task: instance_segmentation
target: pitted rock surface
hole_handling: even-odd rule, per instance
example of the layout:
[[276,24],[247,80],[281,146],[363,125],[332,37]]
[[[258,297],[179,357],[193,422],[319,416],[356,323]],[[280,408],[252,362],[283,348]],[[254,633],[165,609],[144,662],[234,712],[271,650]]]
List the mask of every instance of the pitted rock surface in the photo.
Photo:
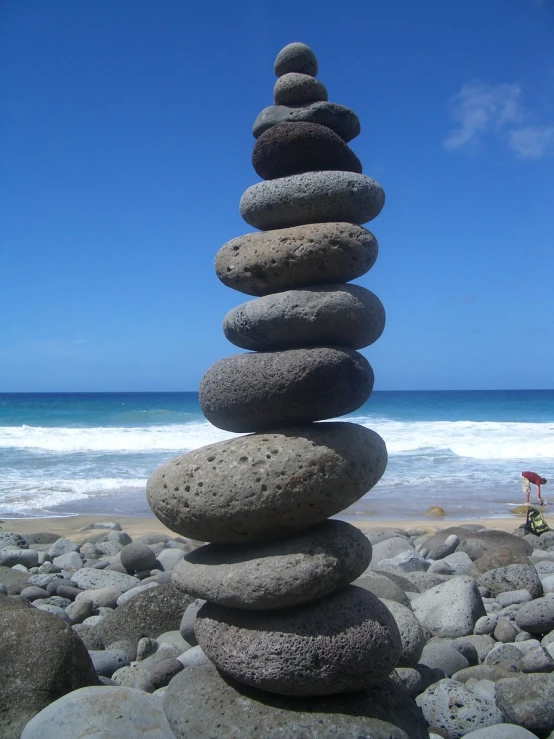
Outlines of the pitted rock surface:
[[521,564],[515,564],[487,571],[478,577],[478,584],[489,589],[493,597],[497,596],[499,593],[522,589],[528,590],[535,599],[543,595],[542,585],[534,567]]
[[327,126],[344,140],[348,142],[360,134],[360,123],[357,114],[349,108],[342,105],[330,102],[317,102],[310,105],[298,107],[278,106],[270,106],[263,109],[257,117],[253,125],[252,132],[254,137],[258,138],[263,132],[275,125],[285,122],[309,122]]
[[549,596],[538,598],[528,603],[522,605],[518,610],[516,616],[516,624],[523,630],[533,634],[546,634],[554,629],[554,597]]
[[362,164],[356,155],[340,137],[326,126],[304,122],[279,124],[265,131],[258,139],[253,149],[252,164],[257,174],[264,180],[312,171],[336,170],[362,173]]
[[219,669],[239,682],[274,693],[298,696],[322,695],[361,690],[383,681],[395,666],[401,654],[401,640],[395,620],[383,604],[369,592],[352,585],[317,601],[287,609],[255,612],[226,608],[208,603],[198,611],[195,631],[200,647]]
[[300,42],[292,42],[284,47],[277,56],[274,63],[274,73],[278,77],[288,73],[295,72],[313,76],[317,75],[318,65],[316,57],[311,48],[305,44]]
[[364,175],[351,172],[326,171],[324,172],[309,172],[262,182],[251,186],[242,195],[239,206],[241,216],[250,225],[261,230],[279,229],[303,224],[338,221],[359,224],[363,224],[375,218],[382,210],[385,199],[383,189],[376,181]]
[[314,102],[327,101],[328,97],[327,90],[323,84],[312,76],[296,72],[290,72],[279,77],[274,86],[273,94],[275,105],[295,106],[296,105],[307,105]]
[[258,609],[282,608],[316,600],[352,582],[369,564],[371,557],[371,546],[368,540],[356,527],[342,521],[328,520],[295,536],[259,545],[207,545],[188,554],[175,568],[172,579],[175,586],[187,593],[220,605],[237,608]]
[[357,285],[330,285],[286,291],[259,298],[236,307],[224,317],[223,328],[226,338],[237,346],[255,351],[269,351],[292,348],[331,345],[360,349],[373,343],[380,337],[385,325],[385,312],[381,302],[373,293]]
[[388,679],[373,688],[361,692],[312,698],[290,698],[257,690],[238,683],[224,676],[220,676],[212,663],[185,670],[172,680],[163,698],[164,711],[177,739],[212,739],[225,727],[225,739],[290,739],[295,736],[304,739],[411,739],[426,739],[428,735],[425,722],[420,712],[404,690]]
[[353,350],[336,347],[316,347],[264,353],[246,353],[229,356],[214,363],[203,376],[199,389],[199,404],[206,418],[217,427],[230,431],[241,432],[258,431],[338,417],[358,409],[369,398],[373,385],[373,371],[364,356]]
[[332,422],[288,429],[277,433],[261,433],[212,444],[174,458],[156,470],[147,482],[147,497],[154,514],[169,528],[185,536],[209,542],[229,543],[277,539],[300,531],[322,521],[356,501],[379,480],[386,466],[387,456],[385,444],[375,432],[355,424]]
[[520,725],[540,737],[547,737],[554,727],[554,676],[550,674],[526,674],[500,680],[497,685],[496,702],[499,708],[503,713],[506,721]]
[[260,296],[286,290],[317,285],[347,282],[363,275],[373,266],[377,257],[378,245],[375,236],[361,226],[345,223],[318,223],[265,232],[246,234],[228,242],[216,253],[215,268],[218,277],[228,287],[250,295]]
[[424,627],[428,628],[434,636],[455,638],[472,634],[474,626],[478,619],[486,614],[483,602],[474,579],[466,576],[455,576],[448,581],[427,590],[411,603],[415,614]]

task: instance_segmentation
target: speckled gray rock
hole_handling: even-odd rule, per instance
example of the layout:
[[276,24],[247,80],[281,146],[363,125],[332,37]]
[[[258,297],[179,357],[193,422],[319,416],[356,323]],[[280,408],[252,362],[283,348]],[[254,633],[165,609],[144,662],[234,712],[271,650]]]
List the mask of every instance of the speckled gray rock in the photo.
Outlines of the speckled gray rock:
[[385,444],[376,433],[359,425],[342,423],[326,423],[288,429],[277,433],[255,434],[209,445],[170,460],[153,473],[147,484],[147,497],[154,514],[168,527],[184,535],[211,542],[229,543],[277,539],[302,530],[322,521],[356,501],[379,480],[386,466],[387,457]]
[[280,123],[264,132],[255,143],[252,154],[252,164],[257,174],[265,180],[313,171],[335,170],[362,173],[362,165],[359,159],[343,140],[343,139],[326,126],[305,122]]
[[525,673],[531,673],[542,672],[546,673],[554,671],[554,660],[548,650],[543,646],[537,646],[532,648],[525,654],[521,658],[519,662],[519,669]]
[[29,568],[37,566],[38,562],[38,552],[32,549],[21,549],[13,547],[14,548],[5,548],[0,550],[0,566],[8,567],[12,567],[19,565]]
[[411,602],[415,614],[423,625],[435,635],[443,637],[458,637],[472,634],[475,624],[479,618],[485,615],[485,609],[475,581],[467,576],[455,576],[450,580],[427,590]]
[[518,664],[522,655],[521,651],[515,646],[508,644],[497,644],[487,655],[485,662],[488,665],[498,665],[510,671],[519,671]]
[[455,673],[451,678],[465,684],[469,679],[478,680],[489,680],[495,682],[508,677],[513,677],[515,673],[502,666],[498,665],[479,664],[465,668]]
[[316,223],[272,231],[247,234],[228,241],[217,253],[215,259],[216,274],[223,283],[231,288],[247,294],[260,296],[295,288],[333,283],[347,282],[364,274],[372,267],[377,257],[378,247],[375,237],[363,227],[346,223]]
[[130,661],[129,655],[125,651],[118,649],[109,649],[105,650],[90,650],[90,656],[95,669],[98,674],[107,677],[111,677],[114,672],[122,667],[129,665]]
[[0,549],[7,548],[29,549],[29,545],[25,538],[21,535],[13,532],[5,531],[0,531]]
[[47,551],[50,556],[54,558],[66,553],[79,550],[79,546],[77,543],[63,537],[58,539],[49,547]]
[[415,699],[418,695],[424,692],[429,686],[438,681],[445,678],[445,673],[441,669],[429,668],[424,665],[419,665],[415,668],[408,668],[400,667],[395,669],[391,674],[391,679],[405,688],[411,697]]
[[265,131],[274,126],[284,122],[298,122],[305,121],[327,126],[347,142],[359,135],[360,131],[360,123],[357,115],[350,108],[331,102],[317,102],[310,105],[298,107],[278,106],[270,106],[263,109],[257,117],[252,128],[253,135],[256,139]]
[[134,542],[126,545],[122,548],[120,554],[121,564],[128,570],[134,572],[150,570],[156,566],[156,556],[152,549],[147,545],[141,542]]
[[48,593],[45,589],[34,586],[26,586],[21,592],[21,596],[27,600],[32,602],[38,599],[44,599],[49,597]]
[[523,674],[516,677],[500,680],[497,685],[496,704],[503,713],[506,721],[517,724],[541,737],[546,736],[554,727],[554,676],[547,674]]
[[320,81],[309,75],[296,72],[290,72],[280,76],[275,83],[273,91],[274,103],[276,105],[294,106],[297,105],[308,105],[314,102],[327,101],[328,97],[327,91],[324,85]]
[[360,690],[382,681],[396,665],[401,653],[401,642],[398,628],[392,615],[378,599],[366,590],[350,586],[317,601],[283,610],[255,612],[226,608],[208,603],[198,612],[195,630],[199,645],[218,668],[240,682],[274,693],[299,696],[323,695]]
[[478,579],[479,584],[489,589],[493,597],[502,592],[505,592],[522,589],[527,589],[535,599],[543,595],[542,585],[534,567],[521,564],[514,564],[490,570],[480,575]]
[[140,580],[129,575],[113,571],[100,570],[89,567],[85,567],[72,574],[72,582],[84,590],[110,588],[114,588],[118,590],[120,594],[140,584]]
[[413,739],[425,739],[428,735],[423,717],[405,691],[388,680],[364,692],[314,698],[291,698],[265,693],[220,677],[212,664],[205,664],[185,670],[172,680],[164,695],[164,710],[177,739],[208,739],[216,736],[225,726],[225,739],[290,739],[295,736],[304,739]]
[[139,666],[124,666],[115,671],[111,677],[115,685],[141,690],[147,693],[153,693],[155,688],[150,679],[149,673]]
[[496,627],[498,622],[498,616],[495,614],[489,614],[478,619],[474,627],[474,633],[477,635],[492,634]]
[[439,729],[447,739],[458,739],[471,731],[497,724],[504,720],[502,713],[493,702],[484,700],[476,695],[461,683],[450,679],[444,679],[431,686],[422,694],[416,698],[416,703],[422,710],[429,727]]
[[419,621],[410,609],[399,603],[393,600],[385,599],[381,600],[393,616],[398,628],[401,640],[401,654],[397,663],[397,667],[414,667],[421,662],[421,657],[425,642],[425,633]]
[[493,632],[493,635],[496,640],[500,642],[506,643],[514,641],[520,630],[514,623],[507,618],[503,617],[500,617],[496,626]]
[[521,629],[534,634],[545,634],[554,629],[554,597],[550,596],[546,596],[524,604],[520,606],[516,616],[516,623]]
[[110,737],[110,739],[125,739],[143,737],[147,739],[175,739],[163,711],[161,699],[137,689],[120,686],[100,686],[77,690],[51,704],[37,715],[26,726],[21,739],[89,739],[93,737]]
[[279,77],[285,74],[295,72],[313,76],[317,75],[318,65],[316,57],[311,48],[302,42],[293,42],[286,45],[278,54],[274,63],[274,74]]
[[420,663],[430,668],[439,669],[443,671],[447,677],[451,677],[455,673],[470,666],[467,659],[447,641],[439,640],[430,640],[424,647],[420,659]]
[[365,402],[371,393],[374,378],[372,369],[364,356],[354,350],[337,347],[314,347],[275,352],[235,354],[217,361],[204,374],[199,387],[199,404],[206,418],[217,427],[236,432],[260,431],[337,417],[355,411]]
[[381,212],[385,199],[383,190],[377,182],[367,176],[351,172],[327,171],[323,172],[310,172],[258,183],[248,188],[242,195],[239,206],[241,216],[250,225],[261,230],[280,229],[304,224],[341,221],[360,225],[372,220]]
[[511,605],[518,604],[531,601],[533,598],[530,592],[525,589],[521,589],[517,590],[500,592],[496,597],[496,601],[504,608]]
[[[24,573],[17,570],[13,570],[9,567],[0,566],[0,582],[6,585],[8,595],[20,594],[25,587],[26,587],[31,576],[27,573]],[[29,583],[29,585],[36,585],[39,587],[43,587],[35,583]]]
[[351,583],[369,564],[371,557],[371,545],[365,536],[355,527],[342,521],[328,520],[297,535],[261,545],[207,545],[188,554],[175,568],[172,579],[175,586],[190,594],[217,604],[238,608],[259,609],[283,608],[315,600]]

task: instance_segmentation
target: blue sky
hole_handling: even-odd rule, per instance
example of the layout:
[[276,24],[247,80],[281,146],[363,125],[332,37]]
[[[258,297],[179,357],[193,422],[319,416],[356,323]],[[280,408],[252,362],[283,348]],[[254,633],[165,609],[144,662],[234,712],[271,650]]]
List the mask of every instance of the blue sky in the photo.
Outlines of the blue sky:
[[376,389],[552,388],[554,367],[554,2],[535,0],[343,2],[206,2],[195,5],[176,0],[28,0],[4,0],[0,6],[0,165],[2,173],[0,216],[0,391],[195,390],[204,371],[216,359],[238,351],[222,337],[222,315],[248,297],[220,285],[213,270],[213,256],[225,241],[252,230],[238,215],[241,192],[259,179],[251,167],[251,126],[260,109],[272,103],[273,59],[285,43],[300,40],[314,48],[330,100],[352,107],[360,117],[363,133],[350,143],[368,174],[382,183],[388,199],[381,215],[367,226],[379,239],[380,255],[375,267],[357,282],[376,292],[386,307],[388,324],[379,342],[363,351],[375,368]]

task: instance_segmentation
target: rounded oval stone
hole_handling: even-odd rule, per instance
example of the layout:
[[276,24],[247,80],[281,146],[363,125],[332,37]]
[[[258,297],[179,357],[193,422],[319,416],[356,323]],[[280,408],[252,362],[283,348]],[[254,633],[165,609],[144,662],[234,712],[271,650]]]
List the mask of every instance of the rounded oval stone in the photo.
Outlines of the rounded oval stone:
[[223,322],[223,330],[227,339],[237,346],[255,351],[266,351],[323,345],[335,345],[358,349],[374,343],[382,334],[385,323],[385,312],[381,301],[370,291],[358,285],[336,285],[286,291],[265,296],[238,306],[226,315]]
[[325,171],[323,172],[309,172],[261,182],[249,187],[242,195],[239,208],[241,216],[250,225],[261,230],[277,229],[311,223],[339,221],[360,224],[370,221],[380,213],[383,207],[385,198],[383,190],[377,182],[367,176],[353,172]]
[[300,73],[292,72],[282,75],[275,83],[273,92],[275,105],[299,105],[308,104],[321,101],[327,101],[328,97],[327,90],[323,84],[312,76]]
[[317,58],[311,48],[305,44],[300,42],[292,42],[284,47],[277,56],[274,63],[274,72],[277,77],[293,72],[314,76],[317,74],[318,68]]
[[387,453],[383,440],[370,429],[352,423],[332,422],[287,429],[277,433],[254,434],[212,444],[176,457],[158,468],[148,480],[146,492],[151,510],[169,529],[196,540],[223,543],[267,541],[291,535],[325,520],[362,497],[381,477],[386,467]]
[[371,544],[360,530],[344,521],[328,520],[294,536],[258,545],[224,545],[208,544],[186,555],[174,570],[172,580],[176,587],[188,593],[220,605],[250,609],[268,609],[283,608],[315,600],[351,583],[368,567],[371,559]]
[[277,694],[298,696],[325,695],[366,689],[385,679],[396,665],[401,653],[401,641],[396,622],[386,607],[370,592],[353,585],[317,601],[287,609],[254,612],[206,603],[198,612],[195,631],[200,646],[217,668],[239,682]]
[[312,171],[336,170],[362,173],[362,166],[360,160],[342,139],[329,128],[318,124],[300,122],[296,123],[283,123],[269,129],[260,136],[253,147],[252,163],[257,175],[266,180]]
[[215,269],[218,277],[228,287],[247,294],[260,296],[305,286],[347,282],[366,273],[375,263],[378,252],[378,243],[373,235],[361,226],[345,223],[317,223],[266,232],[246,234],[227,242],[218,252],[215,258]]
[[326,126],[336,132],[346,143],[359,135],[361,129],[359,119],[355,112],[349,108],[336,103],[319,101],[302,107],[274,106],[268,106],[261,111],[254,122],[252,130],[253,135],[256,139],[266,130],[279,123],[303,121],[320,124]]
[[373,371],[364,356],[353,350],[339,347],[316,347],[273,352],[236,354],[217,361],[204,374],[199,387],[199,404],[206,418],[218,428],[236,432],[250,432],[338,417],[357,410],[370,396],[373,385]]

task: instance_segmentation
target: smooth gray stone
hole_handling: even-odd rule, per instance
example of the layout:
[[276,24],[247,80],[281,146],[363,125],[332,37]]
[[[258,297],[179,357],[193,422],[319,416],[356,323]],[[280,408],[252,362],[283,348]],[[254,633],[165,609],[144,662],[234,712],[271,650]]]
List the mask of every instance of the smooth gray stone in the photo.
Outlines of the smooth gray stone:
[[158,554],[158,563],[162,566],[164,571],[172,571],[175,567],[183,558],[186,551],[176,548],[172,549],[165,549]]
[[158,650],[148,657],[143,660],[139,663],[140,667],[150,675],[151,671],[156,667],[156,665],[168,659],[174,659],[182,654],[181,650],[174,644],[167,642],[159,646]]
[[318,65],[316,57],[311,48],[305,44],[300,42],[292,42],[284,47],[278,54],[274,63],[274,73],[278,77],[288,73],[295,72],[313,76],[317,75]]
[[130,661],[129,656],[126,651],[118,649],[109,649],[105,650],[90,650],[89,652],[92,662],[97,673],[106,677],[111,677],[114,672],[120,668],[129,665]]
[[467,576],[456,576],[448,581],[427,590],[411,602],[414,612],[424,627],[428,628],[433,635],[453,638],[472,634],[475,624],[480,617],[486,615],[484,606],[475,581]]
[[298,107],[278,106],[270,106],[265,108],[259,113],[252,127],[253,136],[257,139],[263,132],[276,125],[286,122],[309,122],[327,126],[341,137],[344,141],[348,142],[358,136],[360,132],[360,122],[355,112],[349,108],[333,102],[315,102],[310,105]]
[[120,594],[140,584],[138,579],[129,575],[113,571],[101,570],[90,568],[83,568],[72,574],[72,580],[76,585],[84,590],[111,588],[118,589]]
[[119,542],[107,540],[108,541],[99,542],[95,545],[98,552],[99,552],[103,555],[110,556],[114,556],[118,554],[122,549],[124,545]]
[[120,686],[100,686],[77,690],[51,704],[37,715],[25,728],[20,739],[88,739],[95,738],[126,739],[142,737],[146,739],[175,739],[165,716],[160,698],[138,689]]
[[386,599],[395,601],[411,610],[410,601],[402,587],[388,577],[383,573],[376,574],[369,569],[359,577],[353,584],[368,590],[381,599]]
[[217,543],[233,543],[267,541],[290,535],[322,521],[355,502],[379,480],[385,469],[387,460],[386,448],[381,438],[371,430],[355,424],[332,422],[240,437],[209,445],[174,458],[157,469],[147,482],[147,498],[154,514],[169,528],[186,536]]
[[63,537],[58,539],[48,548],[47,552],[53,559],[64,554],[76,551],[80,548],[78,544],[66,538]]
[[521,629],[534,634],[545,634],[554,629],[554,598],[550,596],[546,596],[521,605],[516,616],[516,623]]
[[396,623],[399,630],[401,641],[401,654],[396,666],[400,667],[415,667],[421,662],[425,662],[421,658],[425,643],[425,633],[419,621],[410,609],[393,600],[385,599],[380,599],[392,615]]
[[221,727],[225,727],[225,739],[330,739],[426,739],[428,735],[424,720],[406,691],[388,679],[373,688],[362,692],[313,698],[289,698],[270,694],[247,687],[220,676],[212,664],[205,664],[186,669],[171,681],[164,695],[164,709],[176,739],[210,739],[221,735]]
[[45,599],[50,597],[48,592],[44,589],[36,586],[29,586],[24,588],[21,592],[21,596],[27,600],[31,602],[40,599]]
[[530,592],[526,589],[519,589],[521,590],[506,591],[499,593],[496,597],[497,602],[504,608],[511,605],[518,604],[531,601],[533,598]]
[[29,549],[29,545],[26,539],[22,535],[12,532],[4,531],[0,531],[0,549],[8,548]]
[[397,663],[401,653],[401,641],[397,625],[390,611],[374,596],[364,589],[350,586],[314,602],[281,610],[251,612],[240,609],[231,609],[207,603],[198,612],[195,628],[196,637],[204,652],[221,671],[242,683],[277,694],[300,696],[325,695],[366,689],[384,680]]
[[521,726],[541,737],[546,735],[554,726],[554,677],[550,674],[521,674],[516,677],[500,680],[497,685],[496,700],[497,705],[504,715],[504,720]]
[[361,226],[345,223],[317,223],[266,232],[260,232],[243,235],[229,241],[216,253],[215,262],[216,274],[223,283],[231,288],[247,294],[260,296],[297,288],[347,282],[364,274],[372,267],[377,257],[378,247],[375,236]]
[[521,651],[516,647],[510,644],[506,644],[500,643],[492,649],[487,655],[485,662],[488,665],[497,665],[511,671],[519,671],[518,664],[522,655]]
[[316,102],[322,101],[326,102],[328,98],[327,90],[323,84],[312,76],[296,72],[289,72],[279,77],[274,86],[273,92],[274,104],[287,106],[306,105]]
[[554,671],[554,660],[549,651],[543,646],[536,646],[523,655],[519,662],[519,669],[525,673],[535,673],[539,672],[544,673],[548,673]]
[[121,667],[114,672],[112,676],[112,680],[115,685],[141,690],[147,693],[154,693],[155,687],[152,683],[148,672],[135,664],[134,666],[125,666]]
[[413,552],[414,548],[411,542],[405,536],[392,536],[373,544],[372,562],[374,567],[382,560],[393,558],[399,554],[408,551]]
[[383,559],[378,562],[378,566],[385,571],[390,569],[396,572],[400,572],[404,574],[415,572],[424,572],[428,570],[430,566],[430,562],[426,560],[414,550],[406,550],[389,559]]
[[147,544],[140,542],[133,542],[124,546],[121,550],[120,555],[121,563],[125,569],[133,572],[145,570],[150,570],[156,566],[156,555]]
[[158,583],[150,582],[151,583],[142,584],[131,589],[122,594],[118,597],[116,603],[118,607],[122,605],[133,598],[140,593],[145,591],[154,587],[158,587]]
[[79,592],[75,597],[75,601],[88,600],[92,601],[94,608],[106,607],[115,608],[121,593],[120,589],[116,587],[103,587],[101,588],[95,588]]
[[67,568],[72,569],[77,569],[81,568],[83,563],[79,554],[77,551],[71,551],[54,558],[52,564],[61,569],[62,570]]
[[428,667],[421,664],[415,668],[401,667],[396,668],[391,674],[391,679],[398,684],[403,686],[407,691],[411,698],[415,699],[418,695],[422,693],[431,685],[446,677],[443,670]]
[[332,171],[309,172],[261,182],[249,187],[242,195],[239,206],[241,216],[250,225],[261,230],[280,229],[304,224],[341,221],[360,225],[372,220],[381,213],[385,200],[384,192],[379,183],[365,175],[352,172]]
[[371,544],[358,528],[342,521],[328,520],[299,534],[273,542],[256,545],[207,545],[187,554],[174,570],[173,582],[176,587],[192,595],[223,606],[251,609],[283,608],[315,600],[349,584],[365,570],[371,560]]
[[516,564],[512,564],[505,567],[501,567],[487,571],[478,577],[478,583],[483,586],[488,588],[493,596],[497,596],[500,593],[523,589],[529,590],[533,598],[539,598],[543,595],[542,585],[534,567],[532,565]]
[[165,687],[176,675],[184,669],[183,664],[175,658],[169,658],[158,663],[150,672],[150,679],[155,688]]
[[197,614],[201,607],[205,604],[205,600],[201,598],[198,598],[188,605],[184,613],[180,624],[179,631],[183,639],[193,647],[196,647],[198,644],[194,630]]
[[185,668],[196,666],[203,664],[211,663],[202,650],[200,646],[196,645],[186,651],[176,658],[182,663]]
[[36,567],[38,563],[38,552],[32,549],[5,548],[0,551],[0,566],[9,567],[13,567],[18,565],[22,565],[26,568]]
[[80,623],[91,615],[93,608],[93,604],[91,600],[82,600],[78,601],[75,601],[69,604],[66,608],[66,613],[71,620],[72,624]]
[[179,629],[178,629],[165,632],[159,635],[156,640],[160,647],[164,644],[171,644],[179,649],[179,654],[183,653],[191,648],[191,644],[183,638],[180,631],[181,625]]
[[372,369],[364,356],[354,350],[340,347],[315,347],[274,352],[236,354],[217,361],[204,374],[199,386],[199,404],[206,418],[217,427],[234,432],[253,432],[335,418],[357,410],[371,394],[374,378]]
[[420,663],[425,665],[430,668],[439,669],[443,671],[447,677],[451,677],[455,673],[470,666],[468,660],[456,649],[451,644],[446,641],[430,640],[424,647],[420,659]]
[[472,561],[467,553],[460,551],[445,556],[442,560],[450,569],[453,574],[458,575],[465,575],[469,574],[469,571],[472,564]]
[[452,677],[452,679],[465,684],[469,679],[480,680],[488,680],[496,682],[507,677],[513,677],[516,673],[501,665],[478,664],[463,669],[455,673]]
[[227,339],[237,346],[254,351],[266,351],[326,345],[333,345],[359,349],[374,343],[382,334],[385,323],[385,312],[381,301],[370,291],[356,285],[336,285],[293,290],[265,296],[238,306],[229,312],[223,320],[223,330]]
[[71,626],[73,622],[72,621],[69,615],[66,614],[64,608],[41,601],[37,601],[35,607],[39,610],[43,611],[52,615],[60,619],[66,623]]
[[466,739],[536,739],[536,735],[528,731],[522,727],[514,724],[502,723],[476,730],[464,735]]

